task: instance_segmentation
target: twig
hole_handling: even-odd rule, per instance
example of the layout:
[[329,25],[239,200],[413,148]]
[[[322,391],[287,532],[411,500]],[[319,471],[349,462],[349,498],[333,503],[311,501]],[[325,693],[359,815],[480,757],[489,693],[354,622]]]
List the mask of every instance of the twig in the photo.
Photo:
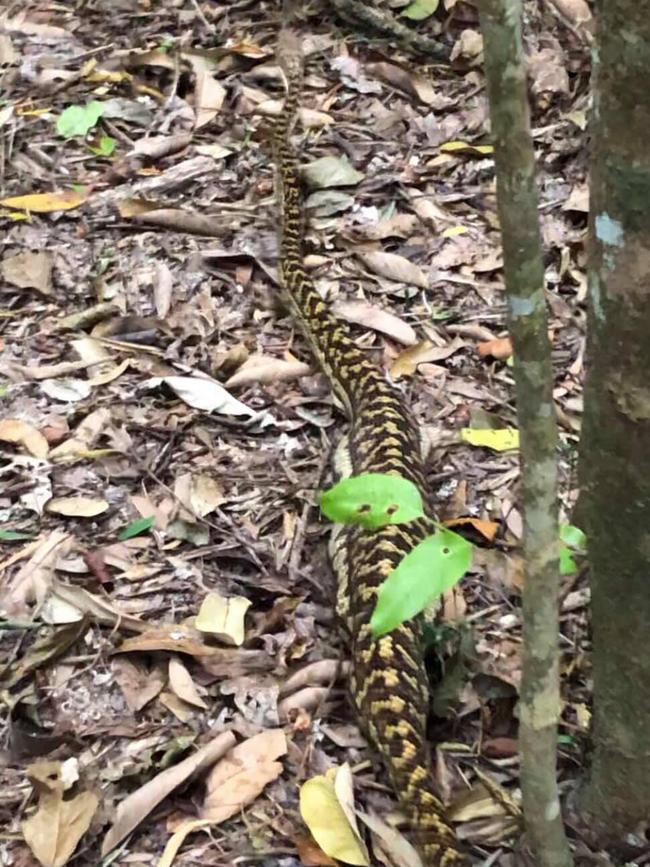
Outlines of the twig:
[[562,821],[556,776],[557,726],[559,715],[558,519],[556,454],[557,428],[552,395],[553,376],[545,304],[544,278],[533,145],[531,133],[521,32],[521,0],[480,0],[479,7],[485,46],[486,73],[497,174],[497,198],[502,237],[510,332],[514,349],[514,369],[521,448],[521,469],[523,496],[525,578],[523,588],[523,654],[521,696],[519,705],[521,772],[524,815],[528,834],[538,867],[570,867],[572,860]]

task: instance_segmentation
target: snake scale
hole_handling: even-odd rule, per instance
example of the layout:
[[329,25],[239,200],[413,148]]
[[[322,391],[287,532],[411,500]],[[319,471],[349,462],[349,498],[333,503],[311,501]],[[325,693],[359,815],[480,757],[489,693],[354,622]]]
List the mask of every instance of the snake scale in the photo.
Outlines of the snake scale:
[[[428,521],[421,520],[370,531],[347,525],[334,536],[330,552],[338,583],[337,609],[350,634],[353,664],[352,691],[359,716],[387,765],[394,788],[413,828],[416,844],[428,867],[455,867],[466,862],[433,786],[426,732],[426,720],[429,700],[427,677],[421,651],[421,623],[418,618],[378,639],[373,638],[369,624],[378,588],[403,557],[432,531]],[[280,218],[280,273],[282,287],[292,314],[303,330],[318,361],[346,409],[352,424],[345,449],[348,471],[356,474],[373,472],[399,475],[413,482],[426,494],[419,435],[400,393],[353,340],[347,325],[334,316],[315,288],[303,265],[303,209],[297,157],[289,140],[301,98],[304,62],[297,36],[288,30],[280,33],[277,54],[287,87],[284,105],[273,127],[273,145]]]

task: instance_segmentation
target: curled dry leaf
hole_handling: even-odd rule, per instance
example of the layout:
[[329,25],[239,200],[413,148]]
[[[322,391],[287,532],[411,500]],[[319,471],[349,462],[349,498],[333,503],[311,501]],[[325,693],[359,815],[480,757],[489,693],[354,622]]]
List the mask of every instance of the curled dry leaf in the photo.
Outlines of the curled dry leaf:
[[73,497],[61,497],[49,500],[45,507],[48,512],[69,517],[94,517],[106,511],[109,507],[109,503],[105,500],[101,498]]
[[333,304],[333,312],[347,321],[352,322],[385,334],[404,345],[411,346],[417,342],[417,336],[413,328],[397,316],[365,301],[346,301],[340,300]]
[[381,251],[372,251],[365,253],[360,253],[359,258],[369,270],[381,276],[395,281],[410,284],[422,288],[428,288],[430,282],[421,268],[402,256]]
[[373,843],[373,852],[383,851],[388,858],[388,863],[397,867],[423,867],[419,854],[413,845],[395,828],[389,825],[372,812],[366,814],[357,810],[356,815],[371,831]]
[[206,779],[206,797],[200,811],[200,818],[219,823],[240,812],[242,808],[253,802],[263,790],[266,785],[274,780],[282,773],[283,765],[276,760],[287,753],[286,737],[282,729],[270,729],[258,734],[231,749],[221,762],[215,766]]
[[32,456],[39,458],[44,459],[48,456],[49,450],[49,446],[46,438],[36,428],[24,421],[17,419],[5,419],[0,422],[0,440],[6,442],[22,445]]
[[245,635],[244,621],[246,612],[252,603],[242,596],[225,597],[217,593],[209,593],[203,601],[195,622],[196,629],[202,632],[211,634],[223,641],[239,647],[243,642]]
[[[15,617],[31,617],[30,603],[36,602],[37,606],[42,604],[53,581],[55,561],[70,547],[71,537],[60,531],[54,531],[47,536],[27,546],[29,560],[17,573],[3,590],[0,600],[0,607],[5,613]],[[0,564],[0,570],[7,565],[6,561]]]
[[441,346],[437,346],[427,339],[401,352],[390,367],[391,376],[395,379],[405,376],[412,376],[419,365],[444,360],[466,346],[466,342],[458,336],[448,344]]
[[197,75],[195,93],[196,129],[200,128],[211,122],[221,109],[226,95],[226,90],[212,75],[208,70],[201,70]]
[[183,701],[190,705],[206,709],[207,705],[199,694],[196,686],[188,670],[176,656],[172,656],[169,661],[169,684],[174,693]]
[[105,837],[102,846],[102,857],[111,851],[171,792],[194,775],[211,766],[235,745],[235,736],[230,732],[225,732],[216,737],[195,753],[171,768],[166,769],[126,798],[117,808],[114,822]]

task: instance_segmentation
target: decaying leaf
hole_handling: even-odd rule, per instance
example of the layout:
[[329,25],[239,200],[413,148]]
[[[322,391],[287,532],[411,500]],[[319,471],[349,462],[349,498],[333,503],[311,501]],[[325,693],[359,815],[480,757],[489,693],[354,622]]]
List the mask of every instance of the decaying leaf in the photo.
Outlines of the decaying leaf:
[[372,251],[365,253],[360,253],[359,257],[370,271],[391,280],[416,286],[420,288],[428,288],[430,282],[421,268],[404,257],[396,254],[379,251]]
[[[14,617],[28,617],[32,614],[30,604],[35,602],[37,607],[42,604],[53,580],[54,565],[58,557],[64,553],[71,543],[71,537],[60,531],[54,531],[46,537],[29,544],[26,549],[29,560],[16,574],[4,589],[0,601],[0,609]],[[8,564],[0,563],[0,570]]]
[[283,359],[260,355],[251,355],[226,382],[226,386],[240,388],[253,383],[265,384],[275,382],[292,380],[309,374],[312,369],[310,365],[295,359]]
[[[370,863],[365,846],[358,832],[355,821],[353,825],[337,794],[336,779],[340,768],[330,770],[326,775],[314,777],[303,784],[300,790],[300,811],[303,819],[317,843],[326,854],[350,864],[365,867]],[[340,789],[347,786],[347,781],[343,776],[342,781],[344,786],[339,785]]]
[[209,767],[235,745],[235,738],[232,732],[225,732],[216,737],[195,753],[178,764],[163,771],[130,795],[118,806],[113,824],[104,838],[101,851],[103,857],[113,849],[171,792],[194,775]]
[[269,729],[254,736],[233,748],[211,771],[206,780],[206,796],[200,811],[200,818],[219,823],[240,812],[242,808],[253,802],[263,790],[266,785],[274,780],[282,773],[283,765],[276,760],[287,753],[286,737],[282,729]]
[[417,342],[417,336],[413,328],[397,316],[370,303],[363,301],[337,301],[332,306],[333,312],[338,316],[346,320],[383,333],[406,346],[411,346]]
[[43,459],[47,457],[49,452],[49,446],[46,438],[37,429],[27,422],[17,419],[5,419],[0,422],[0,441],[9,442],[22,445],[32,456]]
[[109,503],[105,500],[101,498],[77,497],[60,497],[49,500],[45,508],[50,513],[63,515],[69,517],[84,517],[82,518],[94,517],[106,511],[109,507]]
[[74,190],[64,190],[49,193],[33,194],[11,197],[0,200],[0,204],[8,208],[21,209],[36,213],[48,213],[76,208],[85,202],[88,192],[78,192]]
[[46,251],[24,251],[4,258],[0,266],[0,270],[5,280],[12,285],[22,288],[33,288],[45,295],[50,294],[52,290],[52,254]]
[[303,171],[303,176],[308,187],[312,189],[320,189],[334,187],[356,185],[364,178],[364,174],[355,169],[346,157],[325,156],[304,166]]
[[239,646],[243,643],[245,635],[244,621],[246,612],[252,603],[242,596],[226,597],[214,592],[208,594],[203,601],[195,622],[196,629],[202,632],[211,634],[223,641]]
[[209,514],[224,502],[223,490],[212,476],[201,474],[184,473],[176,479],[174,485],[174,494],[189,513],[180,516],[186,520],[193,521],[196,517],[201,518]]
[[207,412],[217,412],[227,415],[241,415],[254,416],[256,412],[231,395],[220,383],[208,377],[173,376],[151,378],[144,384],[148,387],[154,388],[164,383],[183,401],[194,408]]
[[189,672],[177,656],[172,656],[169,661],[169,684],[174,693],[183,701],[193,706],[205,709],[207,706],[206,702],[202,699],[192,678]]
[[219,653],[219,649],[203,643],[198,632],[187,627],[169,625],[149,629],[137,636],[123,641],[114,653],[120,653],[137,651],[146,652],[162,650],[187,654],[193,656],[201,657]]
[[62,766],[57,763],[48,762],[35,764],[28,769],[28,773],[39,793],[39,800],[36,812],[21,823],[21,829],[27,845],[43,867],[63,867],[71,857],[83,835],[87,830],[99,803],[98,797],[93,792],[82,792],[68,799],[64,799],[65,783],[61,776]]

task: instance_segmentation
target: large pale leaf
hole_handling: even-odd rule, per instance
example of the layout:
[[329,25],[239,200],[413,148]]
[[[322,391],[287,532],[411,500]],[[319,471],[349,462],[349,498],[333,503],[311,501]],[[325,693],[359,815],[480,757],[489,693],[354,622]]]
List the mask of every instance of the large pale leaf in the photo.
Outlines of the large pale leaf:
[[363,867],[369,864],[368,854],[356,828],[352,826],[337,794],[336,787],[336,769],[326,775],[317,776],[305,782],[300,788],[300,811],[303,819],[317,843],[328,856],[338,859],[346,863]]
[[421,268],[404,257],[396,254],[379,251],[373,251],[365,253],[360,253],[359,257],[369,270],[379,275],[394,281],[411,284],[420,288],[428,288],[430,282]]

